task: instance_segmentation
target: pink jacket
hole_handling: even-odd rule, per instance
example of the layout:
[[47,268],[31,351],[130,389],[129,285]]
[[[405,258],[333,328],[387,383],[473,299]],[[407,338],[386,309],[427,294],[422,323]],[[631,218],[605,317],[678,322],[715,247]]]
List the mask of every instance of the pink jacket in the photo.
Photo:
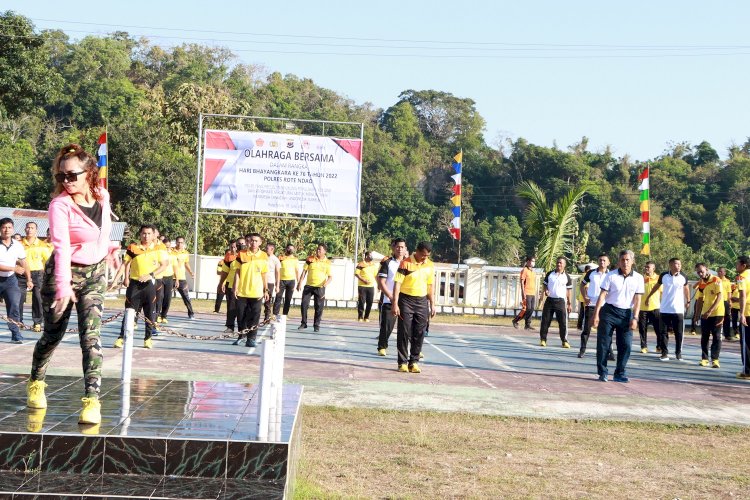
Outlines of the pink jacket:
[[110,235],[112,226],[111,217],[110,198],[107,190],[99,187],[102,198],[100,202],[102,209],[102,225],[101,229],[83,213],[73,200],[70,195],[64,192],[54,198],[50,203],[48,212],[49,222],[49,240],[54,247],[56,292],[55,298],[60,298],[74,294],[71,284],[72,277],[71,263],[89,265],[98,263],[105,259],[112,250],[119,248],[118,244],[111,244]]

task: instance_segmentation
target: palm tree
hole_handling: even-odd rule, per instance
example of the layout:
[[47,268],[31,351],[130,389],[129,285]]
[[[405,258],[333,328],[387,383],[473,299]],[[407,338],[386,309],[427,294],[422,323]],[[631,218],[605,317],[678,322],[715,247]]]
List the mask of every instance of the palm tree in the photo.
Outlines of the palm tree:
[[522,181],[517,190],[517,194],[529,202],[524,218],[528,233],[538,239],[537,248],[537,260],[545,270],[553,270],[557,257],[574,254],[574,240],[578,230],[577,217],[579,213],[578,203],[586,192],[585,188],[580,186],[571,190],[560,199],[554,202],[550,208],[545,194],[537,184],[531,181]]

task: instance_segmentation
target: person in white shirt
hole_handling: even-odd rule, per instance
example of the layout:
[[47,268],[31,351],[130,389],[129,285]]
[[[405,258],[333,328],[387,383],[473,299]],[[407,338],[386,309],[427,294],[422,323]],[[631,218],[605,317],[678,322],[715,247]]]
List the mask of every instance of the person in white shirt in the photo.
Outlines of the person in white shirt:
[[670,327],[674,333],[675,341],[675,359],[682,360],[681,354],[684,330],[684,314],[689,309],[690,299],[690,289],[687,276],[681,272],[681,261],[677,258],[670,258],[669,263],[669,272],[665,272],[660,275],[659,279],[652,289],[648,297],[649,298],[661,288],[662,290],[660,305],[660,330],[657,342],[657,352],[661,353],[661,361],[669,361],[668,334]]
[[264,326],[270,323],[270,321],[275,320],[275,316],[272,313],[272,309],[274,305],[274,290],[278,291],[280,287],[280,275],[281,263],[279,259],[275,254],[275,244],[269,242],[266,246],[266,252],[268,255],[268,265],[267,282],[269,297],[264,304],[264,318],[260,326]]
[[391,243],[392,255],[382,260],[380,266],[377,276],[377,283],[381,293],[381,300],[379,316],[380,320],[380,327],[377,352],[381,356],[387,355],[388,342],[397,318],[391,313],[392,309],[392,294],[394,283],[394,278],[403,259],[408,256],[408,250],[404,239],[400,238],[395,238]]
[[[580,286],[586,308],[584,313],[583,326],[583,330],[581,333],[581,348],[578,352],[578,357],[581,358],[586,354],[586,346],[589,341],[589,335],[591,335],[591,326],[594,321],[594,309],[596,309],[596,302],[599,297],[602,282],[609,271],[609,256],[606,254],[602,254],[596,259],[600,266],[590,270],[584,275]],[[609,357],[610,361],[614,361],[614,355],[610,346],[609,353]]]
[[597,370],[600,381],[607,382],[608,378],[607,359],[607,352],[610,346],[613,332],[616,332],[617,358],[617,363],[613,378],[615,382],[627,383],[626,366],[630,355],[632,339],[632,330],[637,328],[637,319],[640,309],[640,299],[644,292],[644,277],[634,270],[634,253],[630,250],[624,250],[619,253],[617,269],[607,273],[602,283],[594,314],[593,326],[597,327]]
[[555,271],[551,271],[544,277],[543,284],[543,293],[547,298],[544,303],[540,330],[540,346],[545,347],[547,344],[547,333],[552,320],[552,315],[554,314],[559,326],[559,333],[562,343],[562,348],[571,348],[567,338],[567,316],[572,310],[571,296],[572,282],[570,275],[565,272],[567,261],[563,256],[557,259]]
[[[8,327],[11,332],[11,342],[21,344],[23,340],[19,327],[15,322],[20,322],[20,313],[19,306],[21,294],[29,290],[34,286],[26,260],[26,253],[21,242],[13,239],[14,223],[11,218],[2,218],[0,222],[0,297],[5,301],[7,317],[9,318]],[[17,266],[22,267],[26,278],[26,286],[24,290],[20,290],[15,272]]]

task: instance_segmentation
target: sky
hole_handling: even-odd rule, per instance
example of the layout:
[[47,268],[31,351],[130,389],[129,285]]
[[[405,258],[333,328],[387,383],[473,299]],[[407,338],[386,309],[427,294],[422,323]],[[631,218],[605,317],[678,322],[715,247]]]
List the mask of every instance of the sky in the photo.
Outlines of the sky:
[[611,2],[593,1],[400,1],[382,0],[378,2],[310,1],[259,2],[249,1],[200,2],[193,0],[174,2],[131,0],[126,2],[21,0],[5,0],[0,8],[30,17],[38,29],[63,29],[74,39],[120,30],[150,38],[155,45],[170,46],[190,42],[228,47],[237,54],[236,63],[260,65],[267,70],[307,78],[360,104],[368,102],[383,110],[396,103],[402,91],[432,89],[475,100],[478,113],[486,120],[485,141],[493,147],[521,137],[534,144],[565,148],[587,137],[592,152],[610,146],[615,155],[643,161],[659,156],[673,143],[709,141],[723,158],[732,144],[742,144],[750,135],[748,122],[750,51],[747,22],[750,17],[750,1],[711,2],[687,0]]

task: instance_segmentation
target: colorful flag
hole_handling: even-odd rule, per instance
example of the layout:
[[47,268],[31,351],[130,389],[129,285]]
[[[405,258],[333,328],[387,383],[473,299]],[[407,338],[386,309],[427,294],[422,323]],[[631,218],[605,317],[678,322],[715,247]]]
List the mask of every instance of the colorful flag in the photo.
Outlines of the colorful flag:
[[453,216],[449,230],[450,233],[453,238],[460,241],[461,237],[461,182],[462,160],[462,152],[460,152],[454,156],[452,166],[455,172],[456,173],[450,177],[454,180],[455,185],[452,189],[454,196],[451,197],[452,211]]
[[649,192],[649,167],[647,166],[639,176],[640,183],[638,189],[640,192],[640,208],[643,227],[642,231],[643,235],[642,239],[643,247],[640,253],[646,255],[650,255],[650,227]]
[[98,146],[98,160],[97,164],[99,168],[99,172],[100,186],[107,189],[108,185],[108,157],[107,132],[101,134],[97,142]]

